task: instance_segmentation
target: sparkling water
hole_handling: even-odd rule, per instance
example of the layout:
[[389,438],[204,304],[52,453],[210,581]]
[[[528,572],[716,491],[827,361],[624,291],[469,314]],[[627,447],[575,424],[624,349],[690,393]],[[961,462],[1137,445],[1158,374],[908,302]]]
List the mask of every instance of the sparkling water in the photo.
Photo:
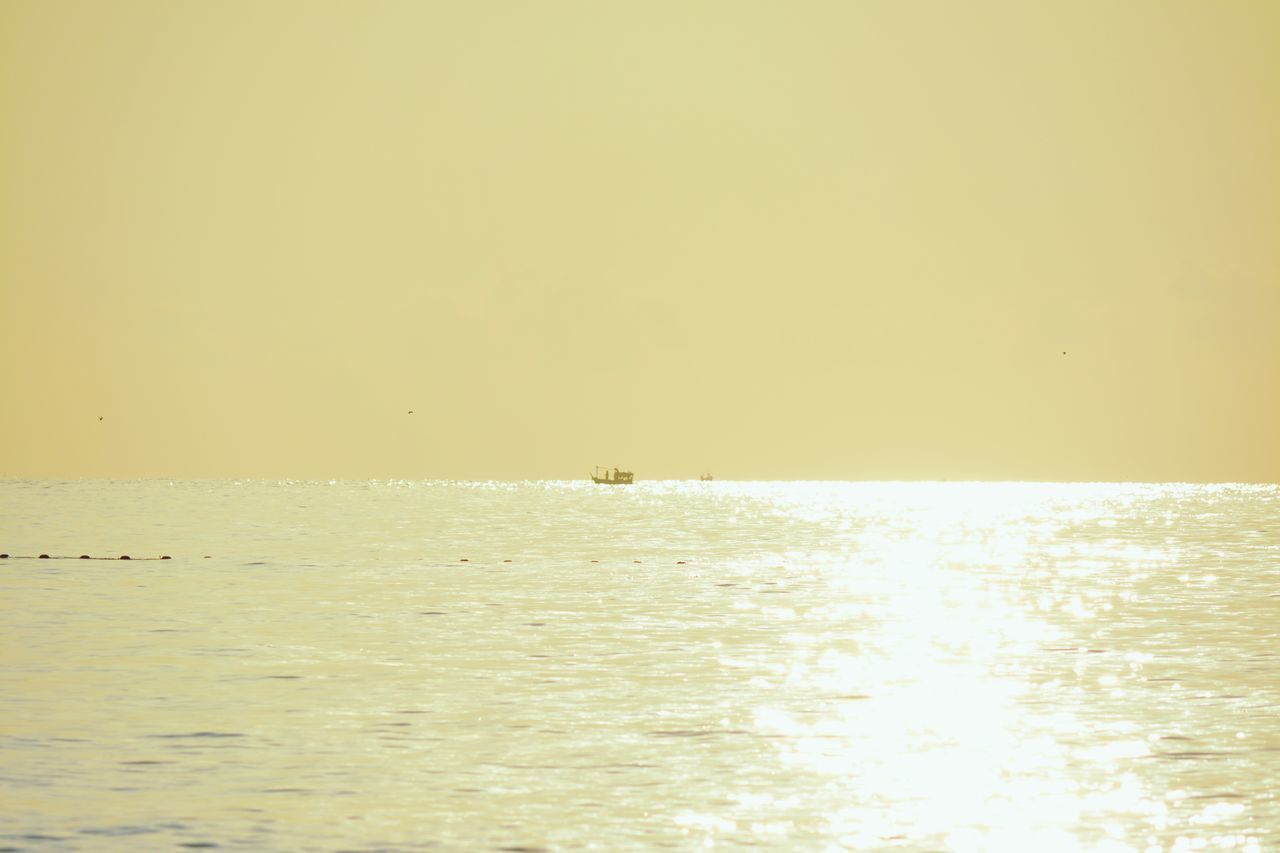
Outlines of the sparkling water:
[[0,482],[0,685],[0,848],[550,849],[732,846],[975,850],[1276,849],[1280,844],[1280,492],[1274,485],[642,482],[620,488],[573,482]]

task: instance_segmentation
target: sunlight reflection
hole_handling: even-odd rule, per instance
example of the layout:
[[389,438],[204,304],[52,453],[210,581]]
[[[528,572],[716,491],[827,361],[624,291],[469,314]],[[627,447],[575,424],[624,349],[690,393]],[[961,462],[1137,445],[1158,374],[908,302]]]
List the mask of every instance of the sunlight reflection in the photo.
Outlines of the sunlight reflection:
[[[783,699],[754,709],[754,730],[775,740],[779,762],[791,772],[816,775],[832,800],[851,803],[832,812],[829,829],[842,845],[877,846],[889,841],[940,840],[950,849],[1079,849],[1079,827],[1086,815],[1124,813],[1161,825],[1168,809],[1131,773],[1119,773],[1117,761],[1150,755],[1149,744],[1133,737],[1073,748],[1072,741],[1088,741],[1082,723],[1064,709],[1048,714],[1035,695],[1042,686],[1025,678],[1023,663],[1059,639],[1060,630],[1041,615],[1055,610],[1078,622],[1090,621],[1113,605],[1088,593],[1020,595],[1010,575],[1029,570],[1065,524],[1105,526],[1116,506],[1078,505],[1059,517],[1048,503],[1062,498],[1034,484],[879,488],[871,501],[835,504],[821,500],[823,490],[804,483],[786,496],[796,503],[778,509],[827,524],[852,540],[845,560],[812,560],[831,598],[803,615],[803,630],[790,635],[791,653]],[[1117,557],[1130,565],[1166,562],[1168,554],[1127,546],[1090,562],[1077,543],[1071,557],[1075,572],[1105,572]],[[1091,844],[1137,850],[1122,823],[1110,822]],[[1114,775],[1084,788],[1069,770],[1082,762]],[[1099,689],[1117,688],[1119,677],[1110,671],[1092,675]],[[1087,677],[1088,667],[1082,659],[1075,668],[1077,678]],[[1204,820],[1226,811],[1204,811]]]

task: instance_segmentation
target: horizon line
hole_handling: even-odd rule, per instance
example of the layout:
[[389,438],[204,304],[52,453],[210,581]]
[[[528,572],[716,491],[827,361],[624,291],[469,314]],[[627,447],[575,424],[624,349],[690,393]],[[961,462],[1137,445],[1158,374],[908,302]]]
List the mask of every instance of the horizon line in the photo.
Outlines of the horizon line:
[[[238,476],[183,476],[161,475],[125,476],[20,476],[0,475],[0,482],[132,482],[155,481],[296,483],[437,483],[470,484],[575,483],[594,485],[589,478],[471,478],[379,476],[367,477],[344,477]],[[719,478],[707,481],[694,477],[681,478],[656,478],[640,480],[616,487],[637,486],[652,483],[708,483],[712,485],[720,483],[867,484],[903,484],[926,485],[965,484],[1008,485],[1139,485],[1227,486],[1268,486],[1280,488],[1280,482],[1261,480],[1148,480],[1113,479],[1046,480],[1038,479],[967,479],[963,478],[849,479],[825,478],[821,479]]]

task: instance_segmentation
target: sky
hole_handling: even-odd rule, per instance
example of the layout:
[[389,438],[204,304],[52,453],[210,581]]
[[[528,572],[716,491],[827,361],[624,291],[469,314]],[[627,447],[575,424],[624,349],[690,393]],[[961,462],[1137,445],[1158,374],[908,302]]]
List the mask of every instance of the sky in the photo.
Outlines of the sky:
[[1263,0],[734,2],[293,2],[289,0],[5,0],[0,22],[0,477],[584,478],[594,464],[631,468],[639,478],[922,480],[1280,481],[1280,3]]

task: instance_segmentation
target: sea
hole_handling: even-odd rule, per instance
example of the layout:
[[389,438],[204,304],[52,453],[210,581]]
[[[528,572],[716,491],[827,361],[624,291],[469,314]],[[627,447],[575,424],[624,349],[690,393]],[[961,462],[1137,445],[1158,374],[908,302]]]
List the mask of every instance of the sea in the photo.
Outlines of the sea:
[[1280,850],[1280,488],[1274,485],[657,481],[614,487],[584,482],[0,481],[0,635],[0,850],[268,849],[289,851],[771,849],[788,850],[1145,851]]

